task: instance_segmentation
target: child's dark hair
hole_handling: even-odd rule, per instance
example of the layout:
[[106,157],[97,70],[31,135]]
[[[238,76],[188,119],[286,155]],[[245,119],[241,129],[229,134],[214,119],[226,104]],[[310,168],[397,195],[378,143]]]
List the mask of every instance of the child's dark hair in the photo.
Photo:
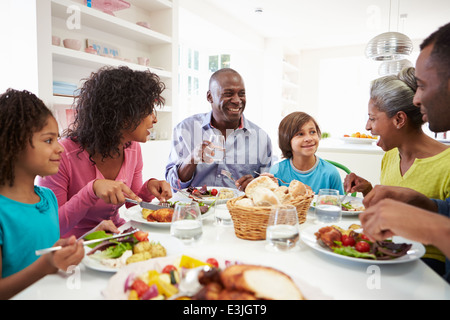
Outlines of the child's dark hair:
[[21,151],[25,150],[29,143],[33,147],[32,140],[33,134],[43,129],[52,113],[38,97],[27,91],[21,91],[9,89],[0,96],[0,185],[6,185],[8,182],[10,186],[14,186],[14,174],[15,166],[18,156]]
[[87,151],[91,159],[94,154],[100,154],[104,158],[113,157],[120,152],[119,147],[122,137],[122,130],[133,130],[140,124],[143,119],[155,111],[155,107],[164,105],[164,98],[160,95],[166,87],[157,75],[148,71],[136,71],[124,66],[116,68],[105,67],[92,74],[82,87],[76,105],[74,122],[64,134],[81,145],[80,148]]
[[293,112],[288,115],[280,122],[278,130],[279,144],[279,148],[281,149],[283,158],[291,158],[293,155],[292,151],[291,142],[292,138],[297,134],[304,125],[312,120],[315,125],[318,136],[321,138],[321,131],[317,123],[314,118],[306,113],[302,112]]

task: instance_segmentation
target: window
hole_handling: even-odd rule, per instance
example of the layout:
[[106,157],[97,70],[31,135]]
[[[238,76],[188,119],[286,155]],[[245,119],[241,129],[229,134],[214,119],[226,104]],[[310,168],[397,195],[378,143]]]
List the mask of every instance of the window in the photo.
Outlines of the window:
[[211,108],[209,103],[206,100],[206,94],[209,84],[209,79],[212,73],[222,68],[230,67],[231,63],[231,54],[221,54],[211,53],[204,49],[198,49],[185,45],[180,45],[179,50],[179,78],[180,114],[180,119],[198,113],[202,113],[209,112]]

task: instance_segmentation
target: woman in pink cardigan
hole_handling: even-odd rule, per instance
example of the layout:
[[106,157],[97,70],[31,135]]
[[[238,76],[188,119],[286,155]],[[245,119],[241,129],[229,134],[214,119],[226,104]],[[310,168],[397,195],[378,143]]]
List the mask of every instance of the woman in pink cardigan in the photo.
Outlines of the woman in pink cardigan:
[[145,143],[153,124],[157,122],[155,107],[164,105],[164,100],[161,94],[165,87],[158,76],[148,71],[134,71],[126,67],[113,68],[105,67],[95,73],[84,83],[77,100],[74,122],[65,133],[66,138],[59,142],[65,147],[58,173],[38,180],[38,184],[50,188],[58,199],[60,231],[63,238],[74,234],[77,238],[101,224],[98,229],[117,232],[117,228],[125,222],[118,213],[120,206],[124,204],[126,197],[138,200],[150,201],[155,197],[162,201],[171,198],[172,194],[170,186],[167,182],[153,179],[143,182],[142,174],[143,164],[140,143]]

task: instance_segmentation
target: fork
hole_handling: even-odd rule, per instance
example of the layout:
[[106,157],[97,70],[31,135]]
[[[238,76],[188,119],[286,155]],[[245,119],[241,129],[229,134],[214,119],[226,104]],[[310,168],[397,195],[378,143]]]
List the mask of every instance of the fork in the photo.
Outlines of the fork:
[[221,169],[221,174],[227,177],[233,181],[236,182],[236,181],[232,176],[231,172],[228,171],[223,169],[222,171]]
[[178,192],[179,192],[183,195],[189,198],[191,198],[197,200],[203,200],[203,199],[199,197],[189,193],[183,190],[176,188],[172,186],[172,188]]
[[[274,176],[273,178],[277,179],[278,180],[284,184],[290,184],[286,182],[281,179]],[[255,171],[253,172],[259,175],[261,175],[261,173]]]

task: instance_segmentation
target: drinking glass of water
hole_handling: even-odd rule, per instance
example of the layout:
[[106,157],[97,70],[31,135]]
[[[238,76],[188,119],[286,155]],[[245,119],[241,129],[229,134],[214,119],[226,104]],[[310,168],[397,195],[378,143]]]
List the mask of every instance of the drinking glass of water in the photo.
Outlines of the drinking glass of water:
[[193,202],[191,203],[176,203],[173,214],[172,221],[170,229],[170,234],[184,242],[186,244],[190,244],[195,242],[201,238],[202,234],[202,224],[201,213],[197,202]]
[[216,199],[214,203],[214,212],[216,225],[225,226],[232,226],[233,224],[232,218],[227,206],[226,201],[230,191],[227,189],[223,189],[218,192]]
[[315,210],[316,216],[316,220],[321,223],[335,223],[340,221],[342,214],[340,198],[338,190],[330,189],[320,189],[316,203]]
[[209,141],[210,141],[212,145],[211,144],[212,151],[211,156],[214,161],[223,161],[225,157],[225,137],[222,135],[217,135],[213,134],[210,138]]
[[298,247],[296,245],[299,239],[299,233],[298,216],[296,207],[292,205],[279,205],[277,206],[273,206],[270,214],[266,231],[266,239],[269,249],[277,251],[289,251]]

